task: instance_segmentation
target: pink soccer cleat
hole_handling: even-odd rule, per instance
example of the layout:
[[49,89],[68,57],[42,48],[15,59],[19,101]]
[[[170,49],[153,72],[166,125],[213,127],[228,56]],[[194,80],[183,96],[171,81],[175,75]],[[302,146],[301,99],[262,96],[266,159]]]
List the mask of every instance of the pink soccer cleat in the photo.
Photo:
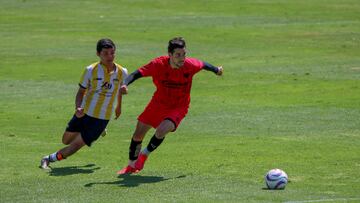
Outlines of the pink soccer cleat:
[[132,167],[129,165],[125,167],[117,172],[118,175],[128,174],[135,173],[136,173],[140,170],[136,170],[138,169]]
[[135,163],[135,169],[137,169],[139,171],[143,169],[146,159],[147,161],[148,156],[146,154],[140,153],[136,162]]

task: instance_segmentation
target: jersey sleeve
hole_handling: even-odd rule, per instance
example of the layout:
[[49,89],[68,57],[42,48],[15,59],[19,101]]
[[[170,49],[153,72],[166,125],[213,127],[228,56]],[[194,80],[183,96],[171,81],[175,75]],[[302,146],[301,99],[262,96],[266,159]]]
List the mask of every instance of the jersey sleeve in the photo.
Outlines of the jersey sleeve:
[[199,72],[204,66],[204,62],[200,60],[194,58],[190,58],[190,60],[189,60],[192,67],[192,71],[194,75],[195,74]]
[[156,62],[157,61],[153,60],[152,61],[138,69],[142,76],[145,77],[150,76],[154,76],[156,72]]
[[91,71],[92,73],[91,69],[92,70],[90,66],[86,68],[83,73],[80,79],[79,86],[85,89],[87,89],[90,83],[91,79]]
[[122,70],[122,77],[123,79],[121,83],[122,84],[126,83],[125,82],[125,80],[128,76],[128,70],[127,69],[123,67]]

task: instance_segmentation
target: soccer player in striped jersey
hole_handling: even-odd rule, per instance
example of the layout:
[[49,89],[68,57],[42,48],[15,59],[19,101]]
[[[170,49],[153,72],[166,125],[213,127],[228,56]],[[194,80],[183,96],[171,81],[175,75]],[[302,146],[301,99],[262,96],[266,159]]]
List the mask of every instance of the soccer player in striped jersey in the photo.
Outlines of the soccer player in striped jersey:
[[[127,92],[127,86],[138,78],[151,76],[156,88],[156,90],[151,100],[143,112],[138,118],[138,123],[132,137],[129,149],[129,161],[128,165],[119,171],[118,174],[134,173],[143,169],[144,164],[150,153],[156,149],[161,144],[168,133],[176,130],[182,120],[187,114],[190,102],[190,94],[193,76],[201,70],[204,69],[212,72],[219,76],[223,74],[223,68],[214,66],[208,63],[194,58],[186,57],[186,51],[185,40],[180,37],[169,40],[168,48],[168,55],[159,57],[154,59],[131,74],[127,78],[122,88],[124,92]],[[141,143],[146,134],[152,127],[156,129],[155,133],[150,140],[147,146],[141,152]]]
[[106,127],[111,117],[115,102],[116,100],[115,113],[115,120],[121,115],[121,105],[122,99],[121,88],[120,88],[123,83],[123,79],[127,77],[127,69],[118,64],[114,63],[116,47],[112,40],[108,39],[102,39],[98,41],[96,49],[100,61],[89,65],[84,71],[81,77],[77,94],[75,100],[75,112],[68,124],[62,138],[62,142],[67,146],[53,153],[42,158],[40,165],[41,168],[48,169],[51,162],[59,161],[70,156],[86,145],[90,147],[93,141],[97,140],[100,135],[104,135],[106,132]]

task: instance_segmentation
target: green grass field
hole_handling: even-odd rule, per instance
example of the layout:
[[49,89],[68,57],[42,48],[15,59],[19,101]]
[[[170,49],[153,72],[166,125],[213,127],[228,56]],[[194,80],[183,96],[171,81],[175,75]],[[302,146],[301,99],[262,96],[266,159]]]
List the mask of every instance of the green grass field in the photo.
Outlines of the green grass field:
[[[142,0],[104,1],[34,0],[0,0],[0,162],[0,202],[293,202],[360,202],[360,2],[356,0],[283,1],[247,0],[148,1]],[[98,140],[90,149],[86,147],[64,161],[52,164],[53,170],[49,172],[37,168],[41,157],[62,148],[61,136],[73,112],[75,95],[80,75],[86,66],[96,61],[95,46],[98,39],[108,36],[117,43],[117,61],[131,72],[155,57],[165,54],[168,40],[175,36],[183,36],[187,41],[189,55],[225,68],[224,76],[220,78],[204,70],[194,78],[191,107],[187,116],[176,133],[170,134],[163,143],[150,157],[143,171],[136,175],[118,177],[115,172],[127,163],[129,142],[136,123],[136,119],[150,99],[154,88],[150,78],[143,78],[131,85],[123,103],[123,113],[120,119],[109,123],[107,136]],[[272,168],[281,168],[287,172],[290,181],[285,190],[275,191],[264,189],[263,175]],[[145,140],[145,146],[154,131],[151,130]]]

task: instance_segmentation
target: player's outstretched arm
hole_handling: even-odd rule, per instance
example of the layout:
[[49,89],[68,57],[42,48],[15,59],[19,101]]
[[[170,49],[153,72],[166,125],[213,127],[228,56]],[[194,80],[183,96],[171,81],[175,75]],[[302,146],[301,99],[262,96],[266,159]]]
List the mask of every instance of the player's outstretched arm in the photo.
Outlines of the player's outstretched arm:
[[127,94],[128,90],[127,86],[129,85],[136,80],[142,77],[142,75],[139,70],[137,70],[132,73],[125,79],[124,83],[121,87],[121,93],[123,94]]
[[124,82],[124,85],[128,86],[129,85],[136,80],[142,77],[142,75],[139,70],[136,70],[127,77]]
[[222,66],[216,67],[206,62],[202,62],[204,63],[203,69],[205,69],[205,70],[213,72],[217,75],[221,76],[223,73],[223,68]]

